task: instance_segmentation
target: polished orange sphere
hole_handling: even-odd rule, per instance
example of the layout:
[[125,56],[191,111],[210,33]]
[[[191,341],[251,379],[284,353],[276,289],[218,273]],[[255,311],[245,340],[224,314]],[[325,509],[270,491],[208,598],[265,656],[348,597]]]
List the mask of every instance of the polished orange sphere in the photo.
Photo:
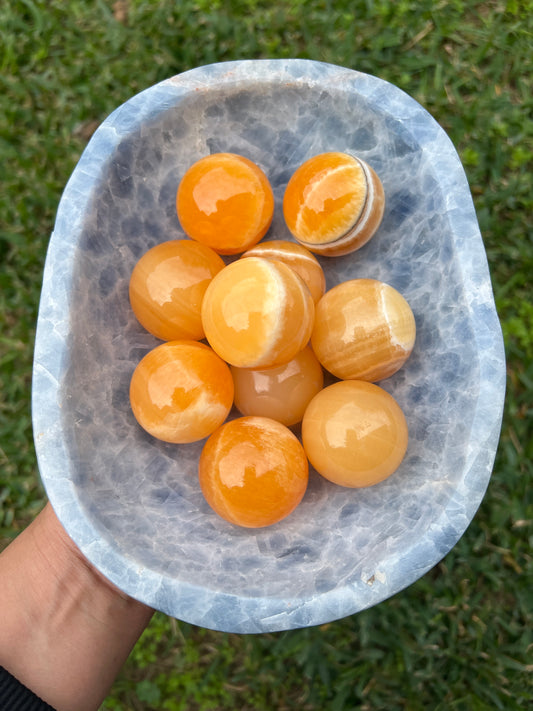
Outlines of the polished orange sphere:
[[408,359],[414,347],[416,332],[414,315],[406,299],[393,287],[381,281],[370,279],[356,279],[341,283],[327,291],[317,306],[311,344],[317,358],[326,369],[340,379],[353,379],[374,382],[389,377],[400,369]]
[[208,436],[225,421],[232,407],[234,387],[229,367],[207,345],[194,341],[169,341],[158,346],[146,354],[134,370],[130,385],[130,401],[133,413],[139,424],[151,435],[166,442],[183,444],[200,440]]
[[258,528],[271,525],[285,518],[297,507],[304,495],[308,484],[308,462],[300,441],[287,427],[269,418],[257,417],[243,417],[229,421],[212,434],[205,444],[199,460],[199,480],[202,491],[208,503],[216,513],[229,522],[243,527]]
[[276,367],[265,369],[231,368],[235,389],[234,404],[242,414],[269,417],[289,427],[301,421],[306,408],[311,399],[322,389],[324,380],[322,368],[310,347],[306,347],[286,364]]
[[323,295],[326,288],[326,282],[324,272],[320,264],[316,258],[309,250],[298,243],[287,240],[268,240],[260,243],[245,252],[241,257],[255,256],[282,262],[296,271],[310,290],[315,305]]
[[287,226],[296,239],[314,253],[330,256],[339,256],[355,251],[368,242],[378,229],[383,216],[385,201],[383,186],[375,171],[364,161],[347,153],[337,152],[328,152],[314,156],[301,165],[290,178],[284,194],[283,211]]
[[206,290],[202,307],[202,321],[207,340],[218,355],[230,364],[239,367],[263,368],[286,363],[307,345],[313,327],[314,317],[314,304],[309,291],[299,276],[289,267],[282,263],[256,257],[237,260],[228,265],[214,277]]
[[201,315],[201,306],[205,291],[213,276],[223,269],[225,264],[221,257],[211,248],[191,240],[172,240],[157,245],[148,250],[135,265],[129,283],[129,296],[132,309],[138,320],[145,329],[161,340],[169,340],[188,339],[199,340],[204,337]]
[[230,255],[242,252],[261,240],[270,226],[274,210],[274,197],[267,175],[254,163],[245,157],[231,153],[216,153],[200,159],[187,170],[179,184],[176,199],[177,214],[183,230],[190,238],[207,245],[220,254]]
[[302,424],[302,439],[305,451],[313,467],[325,478],[338,485],[354,488],[370,486],[382,481],[395,472],[405,456],[408,442],[408,432],[406,420],[402,410],[394,398],[385,390],[374,384],[363,381],[348,380],[335,383],[323,389],[310,403],[305,413]]

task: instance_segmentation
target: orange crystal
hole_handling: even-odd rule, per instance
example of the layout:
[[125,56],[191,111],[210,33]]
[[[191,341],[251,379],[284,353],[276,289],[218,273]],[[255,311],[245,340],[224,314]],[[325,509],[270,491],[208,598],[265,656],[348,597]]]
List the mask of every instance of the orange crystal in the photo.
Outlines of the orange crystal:
[[288,516],[299,504],[305,493],[308,481],[308,462],[300,441],[287,427],[271,419],[262,417],[242,417],[226,423],[211,435],[204,446],[199,463],[199,478],[201,489],[208,503],[216,513],[229,522],[245,527],[257,528],[271,525]]
[[404,414],[395,399],[383,389],[374,384],[363,381],[347,380],[330,385],[313,398],[305,413],[302,424],[302,439],[305,450],[311,464],[322,476],[338,485],[354,488],[371,486],[387,478],[398,468],[406,453],[408,441],[408,430]]
[[316,258],[309,250],[298,243],[287,240],[269,240],[256,245],[244,253],[241,257],[255,256],[282,262],[293,269],[303,280],[311,292],[313,300],[316,304],[325,292],[326,284],[324,272],[320,264]]
[[328,152],[314,156],[301,165],[290,178],[284,194],[283,211],[287,226],[296,239],[314,253],[330,256],[337,256],[347,254],[358,249],[371,239],[380,225],[383,216],[385,199],[382,183],[373,169],[364,160],[343,152]]
[[190,443],[207,437],[227,418],[233,403],[233,382],[229,368],[207,345],[193,341],[169,341],[158,346],[146,354],[134,370],[130,385],[130,402],[135,417],[140,425],[151,435],[161,440],[172,443]]
[[145,329],[161,340],[191,339],[199,340],[205,337],[201,320],[201,305],[205,291],[213,276],[224,268],[225,263],[215,251],[204,245],[190,240],[172,240],[154,246],[141,257],[133,269],[129,285],[129,296],[132,309],[138,320]]
[[317,306],[311,344],[318,359],[326,369],[338,378],[364,380],[373,382],[389,377],[402,367],[411,354],[415,343],[416,327],[413,313],[406,299],[393,287],[381,281],[370,279],[356,279],[343,282],[328,290]]
[[251,369],[231,367],[235,390],[234,404],[242,414],[269,417],[289,427],[301,421],[306,408],[311,399],[322,389],[324,380],[322,368],[310,347],[306,347],[286,364],[268,369]]
[[271,186],[264,172],[254,163],[246,157],[231,153],[216,153],[200,159],[187,170],[179,184],[176,199],[177,214],[183,230],[190,238],[207,245],[220,254],[230,255],[242,252],[261,240],[270,226],[274,210],[274,198]]
[[314,315],[314,304],[309,291],[299,276],[289,267],[282,263],[255,257],[235,260],[215,276],[206,290],[202,307],[202,321],[207,340],[216,353],[228,363],[237,367],[263,368],[286,363],[307,345],[313,327]]

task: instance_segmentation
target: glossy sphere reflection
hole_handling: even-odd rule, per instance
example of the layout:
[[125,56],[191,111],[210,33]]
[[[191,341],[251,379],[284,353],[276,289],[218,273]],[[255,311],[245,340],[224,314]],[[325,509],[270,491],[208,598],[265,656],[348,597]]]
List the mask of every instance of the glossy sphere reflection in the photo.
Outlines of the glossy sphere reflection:
[[302,446],[294,434],[282,424],[268,418],[256,417],[244,417],[224,423],[206,442],[199,461],[199,480],[202,491],[207,501],[214,511],[229,522],[245,527],[256,528],[274,524],[289,515],[300,502],[306,491],[308,480],[308,462]]
[[242,414],[268,417],[276,420],[289,427],[301,421],[308,403],[323,387],[323,370],[310,347],[306,347],[288,363],[277,367],[266,369],[255,369],[231,368],[235,389],[234,403]]
[[140,425],[151,435],[161,440],[172,443],[190,443],[207,437],[226,419],[233,404],[233,382],[229,368],[209,347],[199,342],[187,341],[170,341],[151,350],[138,364],[133,374],[130,385],[130,402],[135,417]]
[[206,288],[215,274],[226,266],[221,257],[207,246],[190,240],[173,240],[156,245],[145,253],[136,264],[131,276],[129,286],[129,296],[132,309],[138,320],[145,329],[161,340],[191,339],[200,341],[204,336],[201,315],[201,306]]
[[310,290],[315,305],[325,292],[326,284],[324,272],[320,264],[316,258],[308,249],[297,243],[286,240],[270,240],[259,244],[244,253],[242,257],[255,256],[282,262],[293,269],[299,275]]
[[371,486],[384,480],[398,468],[406,452],[408,440],[407,424],[401,408],[391,395],[377,385],[363,381],[341,381],[329,386],[321,391],[309,404],[302,422],[302,441],[310,462],[321,475],[336,484],[353,488]]
[[343,379],[358,379],[373,382],[389,377],[403,366],[412,352],[415,343],[416,327],[413,312],[404,297],[392,287],[378,280],[366,279],[357,279],[344,282],[330,289],[317,305],[314,327],[311,341],[314,352],[323,366],[336,377]]
[[313,252],[330,256],[344,255],[354,251],[369,241],[379,227],[383,216],[385,200],[382,183],[374,170],[364,161],[354,156],[339,152],[328,152],[310,158],[295,171],[288,182],[283,199],[283,212],[287,226],[295,238]]
[[305,347],[309,340],[314,320],[314,304],[309,291],[301,279],[293,270],[282,263],[255,257],[236,260],[227,266],[213,278],[206,291],[202,307],[202,321],[207,340],[220,357],[230,364],[239,367],[262,368],[286,363]]
[[188,169],[179,184],[176,199],[177,214],[183,229],[190,238],[207,245],[219,253],[228,255],[240,253],[260,241],[267,231],[271,223],[274,209],[274,198],[270,184],[264,172],[254,163],[245,157],[230,153],[216,153],[200,159]]

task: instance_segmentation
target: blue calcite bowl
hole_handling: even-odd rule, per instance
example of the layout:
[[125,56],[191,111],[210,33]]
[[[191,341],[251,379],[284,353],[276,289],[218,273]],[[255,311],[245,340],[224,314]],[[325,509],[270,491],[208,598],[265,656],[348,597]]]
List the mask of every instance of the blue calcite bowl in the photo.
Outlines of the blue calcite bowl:
[[[37,329],[33,377],[33,424],[39,468],[49,498],[63,525],[88,559],[124,592],[167,614],[206,628],[243,633],[275,631],[320,624],[347,616],[379,603],[417,580],[448,553],[468,527],[488,486],[500,430],[505,384],[504,352],[483,245],[465,173],[452,143],[436,121],[415,100],[385,81],[356,71],[307,60],[236,61],[200,67],[167,80],[133,97],[108,117],[94,134],[64,190],[48,250]],[[284,189],[293,171],[311,155],[330,150],[354,152],[372,165],[383,181],[387,202],[381,228],[367,245],[347,257],[321,259],[329,288],[348,278],[367,277],[383,280],[398,289],[411,304],[417,323],[417,341],[411,358],[397,374],[380,383],[403,407],[411,433],[407,455],[399,470],[386,481],[369,489],[355,490],[334,486],[311,470],[309,489],[298,509],[285,520],[266,529],[241,529],[220,519],[204,502],[197,480],[197,462],[203,443],[177,446],[154,440],[135,423],[128,401],[129,380],[139,359],[158,342],[137,324],[128,303],[128,280],[136,260],[150,247],[163,240],[184,237],[175,212],[175,190],[188,165],[206,154],[223,150],[242,154],[259,164],[271,180],[276,200],[275,218],[266,238],[290,238],[280,210]]]

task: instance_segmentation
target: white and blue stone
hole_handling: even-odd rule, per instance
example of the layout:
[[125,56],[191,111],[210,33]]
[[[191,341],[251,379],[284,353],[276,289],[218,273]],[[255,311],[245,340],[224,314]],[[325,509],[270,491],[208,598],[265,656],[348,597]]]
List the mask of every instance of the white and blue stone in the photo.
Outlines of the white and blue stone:
[[[326,623],[375,605],[416,581],[451,550],[473,519],[489,482],[500,432],[505,386],[505,357],[485,253],[465,172],[449,137],[423,107],[392,84],[359,72],[306,59],[232,61],[193,69],[142,92],[114,111],[95,132],[63,192],[47,254],[37,329],[33,376],[33,425],[39,469],[48,496],[63,525],[88,559],[124,592],[176,618],[208,628],[241,633],[276,631]],[[281,523],[261,530],[240,529],[217,517],[203,500],[195,472],[202,443],[178,446],[156,441],[138,427],[129,408],[129,379],[140,358],[158,342],[138,325],[128,303],[128,280],[140,254],[159,241],[184,237],[176,216],[175,195],[180,178],[192,162],[211,152],[232,151],[254,160],[268,174],[276,199],[275,217],[266,239],[291,239],[280,210],[284,189],[293,171],[311,155],[330,150],[354,152],[375,168],[383,183],[387,201],[383,222],[371,242],[345,258],[320,258],[329,287],[349,278],[368,277],[388,282],[406,297],[415,315],[418,336],[411,358],[397,374],[380,383],[403,407],[411,432],[407,455],[399,470],[387,481],[363,491],[337,487],[311,472],[309,490],[297,510]]]

